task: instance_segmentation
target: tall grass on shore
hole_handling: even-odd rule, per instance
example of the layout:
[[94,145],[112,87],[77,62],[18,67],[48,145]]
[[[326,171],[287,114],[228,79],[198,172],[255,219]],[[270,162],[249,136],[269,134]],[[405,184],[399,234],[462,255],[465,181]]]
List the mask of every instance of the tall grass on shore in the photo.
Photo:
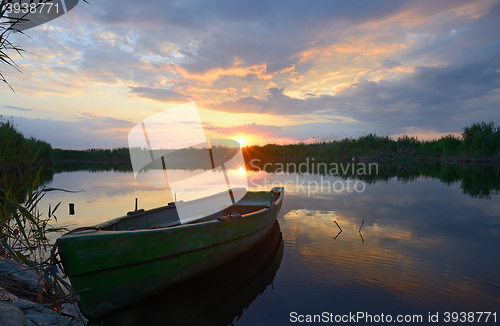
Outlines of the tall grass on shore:
[[56,219],[54,214],[59,205],[49,207],[45,216],[38,210],[38,206],[47,191],[56,190],[38,186],[43,165],[51,162],[52,148],[48,143],[32,137],[27,138],[16,129],[12,121],[4,119],[0,116],[0,256],[6,257],[28,265],[33,266],[42,262],[44,248],[48,246],[47,234],[51,232],[58,232],[64,230],[63,228],[54,228],[50,226],[49,222]]
[[27,172],[20,178],[12,178],[4,177],[0,182],[0,256],[12,259],[33,267],[41,264],[46,257],[46,250],[51,248],[46,236],[50,233],[59,232],[66,230],[65,228],[51,227],[50,222],[58,220],[55,213],[60,204],[58,204],[53,207],[49,204],[48,210],[46,214],[41,213],[38,206],[47,191],[54,190],[38,186],[40,174],[40,170]]
[[31,137],[27,138],[16,129],[13,122],[0,116],[0,176],[4,174],[18,174],[28,170],[35,169],[43,165],[51,162],[52,158],[52,148],[50,144],[44,141]]
[[[2,282],[2,285],[22,298],[38,302],[60,311],[61,305],[73,299],[72,295],[67,295],[62,288],[71,289],[69,285],[59,276],[55,267],[57,261],[49,256],[52,247],[48,240],[48,234],[67,230],[62,227],[52,227],[50,223],[57,220],[55,214],[59,204],[53,207],[49,204],[47,213],[41,213],[38,207],[46,192],[61,189],[50,189],[40,186],[40,178],[43,163],[50,162],[52,148],[48,143],[38,140],[33,137],[27,138],[17,131],[11,121],[0,120],[0,256],[27,265],[29,269],[34,269],[40,276],[39,285],[37,293],[30,292],[14,282]],[[0,280],[8,279],[9,273],[1,273]]]
[[245,148],[245,158],[249,160],[255,158],[277,160],[298,159],[308,157],[320,157],[327,160],[344,159],[367,156],[368,158],[382,155],[387,156],[409,156],[423,158],[491,158],[495,157],[500,158],[500,126],[495,126],[493,122],[488,123],[480,122],[464,128],[461,137],[449,135],[430,141],[423,141],[404,135],[395,141],[388,136],[378,136],[374,134],[365,135],[358,138],[345,138],[341,140],[324,141],[319,143],[304,143],[285,145],[277,145],[271,144],[263,146],[253,146]]
[[27,265],[26,269],[34,270],[40,276],[36,292],[26,288],[17,282],[10,281],[10,273],[0,273],[1,286],[13,293],[20,298],[39,303],[60,312],[63,305],[74,302],[73,291],[70,285],[58,274],[56,266],[58,262],[51,254],[53,246],[49,244],[48,237],[49,233],[64,231],[65,228],[51,227],[50,222],[57,219],[54,214],[59,206],[59,204],[52,208],[49,203],[47,214],[42,214],[38,209],[38,205],[48,189],[38,186],[40,172],[30,171],[26,172],[19,178],[8,178],[4,176],[0,182],[0,256]]

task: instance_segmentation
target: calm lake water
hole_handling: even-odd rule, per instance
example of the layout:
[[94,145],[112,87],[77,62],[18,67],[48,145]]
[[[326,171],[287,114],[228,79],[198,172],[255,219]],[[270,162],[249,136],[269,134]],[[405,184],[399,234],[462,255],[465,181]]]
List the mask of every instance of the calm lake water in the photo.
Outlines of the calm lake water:
[[[360,314],[371,314],[373,322],[390,314],[394,322],[399,314],[409,319],[421,314],[423,321],[419,324],[428,324],[429,314],[437,317],[440,324],[455,320],[477,321],[479,314],[464,316],[461,312],[491,312],[488,323],[500,322],[500,180],[498,168],[489,167],[424,166],[395,166],[382,168],[378,175],[351,179],[334,176],[247,172],[252,191],[265,181],[291,180],[276,225],[256,247],[235,261],[208,274],[183,284],[107,318],[103,325],[262,325],[280,325],[299,324],[298,320],[314,314],[333,319],[358,314],[360,322],[371,321]],[[51,187],[85,191],[74,193],[47,193],[43,204],[62,202],[57,214],[59,223],[72,228],[96,224],[125,214],[134,208],[135,197],[139,199],[139,207],[147,209],[163,205],[172,199],[165,189],[142,186],[136,183],[132,172],[108,170],[56,172],[46,184]],[[324,187],[313,191],[314,181],[321,183],[326,180],[331,184],[338,181],[336,189]],[[75,203],[75,215],[69,216],[68,203]],[[354,181],[364,181],[355,188]],[[340,191],[340,183],[346,186]]]

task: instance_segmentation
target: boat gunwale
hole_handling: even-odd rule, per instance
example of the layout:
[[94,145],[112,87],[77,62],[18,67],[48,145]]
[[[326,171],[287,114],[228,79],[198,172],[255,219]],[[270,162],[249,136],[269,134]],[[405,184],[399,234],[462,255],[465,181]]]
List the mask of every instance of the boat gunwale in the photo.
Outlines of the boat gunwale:
[[[124,218],[129,217],[129,219],[136,218],[165,209],[171,209],[177,207],[174,205],[166,206],[154,208],[131,216],[127,215],[110,220],[96,225],[92,227],[93,229],[84,230],[72,233],[68,233],[61,236],[60,238],[72,238],[88,236],[92,236],[118,234],[153,232],[170,232],[170,230],[176,230],[188,227],[192,228],[199,227],[203,227],[209,224],[212,224],[231,221],[233,220],[221,221],[215,218],[214,220],[192,223],[181,224],[173,226],[158,228],[139,229],[133,230],[105,230],[101,228],[104,224],[106,228]],[[280,196],[274,201],[272,206],[268,205],[261,209],[245,214],[241,214],[241,218],[250,218],[254,215],[259,215],[268,210],[274,209],[284,199],[284,187],[274,187],[268,191],[260,191],[258,192],[268,193],[279,192]]]

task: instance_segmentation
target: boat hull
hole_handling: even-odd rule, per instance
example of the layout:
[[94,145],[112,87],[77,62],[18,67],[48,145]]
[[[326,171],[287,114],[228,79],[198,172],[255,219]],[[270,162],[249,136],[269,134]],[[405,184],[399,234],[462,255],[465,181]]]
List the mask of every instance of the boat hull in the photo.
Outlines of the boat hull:
[[281,207],[283,191],[273,206],[233,219],[222,221],[217,220],[162,229],[129,231],[88,231],[61,237],[57,242],[65,270],[75,291],[79,291],[82,313],[90,319],[100,318],[127,305],[137,302],[174,285],[219,266],[239,256],[259,241],[272,226]]
[[[155,295],[137,304],[126,308],[114,313],[102,320],[103,325],[166,325],[173,326],[188,325],[192,326],[223,325],[230,325],[235,318],[239,318],[257,297],[263,293],[271,285],[280,266],[284,251],[284,244],[279,224],[277,220],[265,236],[254,246],[246,252],[230,262],[210,271]],[[101,320],[94,322],[99,325]]]

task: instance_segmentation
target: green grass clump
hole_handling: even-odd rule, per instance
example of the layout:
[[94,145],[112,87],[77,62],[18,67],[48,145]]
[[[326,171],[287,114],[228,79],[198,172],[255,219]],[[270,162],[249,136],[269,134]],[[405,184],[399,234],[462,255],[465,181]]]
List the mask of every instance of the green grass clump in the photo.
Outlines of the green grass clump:
[[44,141],[36,139],[35,137],[26,138],[24,135],[17,131],[12,121],[7,119],[7,120],[0,116],[0,175],[16,173],[22,173],[30,169],[40,167],[41,165],[51,163],[52,149],[50,144]]
[[66,228],[56,228],[50,226],[50,222],[58,219],[54,214],[59,206],[59,204],[52,208],[49,203],[48,213],[44,215],[38,209],[38,205],[46,193],[45,192],[54,190],[39,186],[40,169],[38,172],[32,170],[19,177],[4,177],[0,183],[0,256],[6,257],[31,266],[35,266],[41,263],[44,257],[45,250],[49,245],[47,237],[48,233],[64,231]]

